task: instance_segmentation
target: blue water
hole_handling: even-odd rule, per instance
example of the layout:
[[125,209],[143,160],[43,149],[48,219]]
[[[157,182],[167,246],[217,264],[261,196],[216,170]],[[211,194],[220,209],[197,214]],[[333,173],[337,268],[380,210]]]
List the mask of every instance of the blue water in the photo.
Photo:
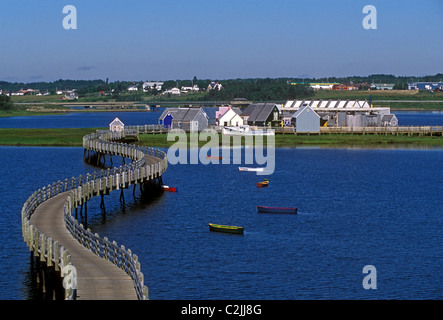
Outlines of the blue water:
[[[251,173],[238,171],[238,165],[170,165],[163,179],[166,184],[179,188],[177,193],[165,193],[143,201],[138,192],[133,197],[132,190],[125,190],[126,207],[120,204],[118,191],[105,198],[107,215],[105,222],[100,211],[99,198],[94,198],[88,206],[88,224],[91,229],[124,245],[138,255],[152,299],[443,299],[443,280],[441,269],[443,262],[443,199],[443,172],[440,168],[443,158],[443,149],[417,150],[284,148],[276,150],[276,170],[269,178],[271,182],[268,188],[257,189],[255,184],[263,178]],[[29,299],[29,252],[21,236],[20,213],[21,206],[32,191],[53,181],[92,171],[94,167],[82,163],[82,148],[25,148],[1,147],[0,154],[4,164],[1,169],[2,181],[13,181],[12,188],[4,183],[0,185],[2,214],[0,220],[2,248],[0,270],[0,299]],[[299,215],[256,214],[255,205],[295,206],[299,208]],[[209,232],[208,222],[245,226],[245,235],[233,235]],[[375,265],[377,272],[377,290],[367,290],[362,287],[364,265]]]
[[140,111],[135,111],[117,112],[101,112],[79,113],[72,113],[55,115],[32,116],[0,118],[0,128],[83,128],[106,127],[117,117],[126,125],[158,124],[158,119],[161,115],[161,111],[152,112]]

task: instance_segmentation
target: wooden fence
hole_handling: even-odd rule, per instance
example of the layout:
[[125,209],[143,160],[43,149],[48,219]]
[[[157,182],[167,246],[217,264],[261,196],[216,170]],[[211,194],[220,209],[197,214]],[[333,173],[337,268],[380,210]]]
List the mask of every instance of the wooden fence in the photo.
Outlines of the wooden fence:
[[[140,270],[140,264],[137,256],[123,246],[119,247],[115,241],[110,241],[106,238],[101,238],[97,233],[93,234],[90,229],[86,229],[73,217],[72,212],[79,206],[94,196],[127,187],[132,184],[142,183],[152,180],[161,176],[167,168],[167,160],[166,153],[156,149],[125,144],[111,141],[125,138],[126,132],[113,132],[107,131],[88,135],[83,138],[83,148],[105,154],[117,155],[134,160],[131,164],[86,175],[55,182],[34,192],[27,200],[23,206],[21,214],[23,237],[29,248],[42,262],[46,262],[48,266],[54,266],[56,271],[60,270],[65,284],[65,299],[75,299],[75,292],[69,284],[77,281],[73,278],[75,273],[71,272],[72,260],[68,251],[54,239],[47,236],[42,233],[30,223],[30,219],[38,205],[62,192],[70,191],[67,200],[64,205],[64,216],[66,227],[70,232],[82,245],[101,257],[113,263],[125,271],[133,279],[138,299],[148,299],[148,290],[144,283],[144,277]],[[148,165],[145,155],[154,157],[159,160],[154,163]]]

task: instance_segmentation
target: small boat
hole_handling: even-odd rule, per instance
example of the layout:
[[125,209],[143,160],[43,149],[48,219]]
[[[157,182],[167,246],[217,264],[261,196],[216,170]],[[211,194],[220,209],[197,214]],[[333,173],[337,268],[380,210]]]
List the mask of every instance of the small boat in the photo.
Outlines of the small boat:
[[215,160],[222,160],[222,157],[220,156],[208,156],[207,154],[206,158],[208,159]]
[[257,212],[260,213],[291,213],[296,214],[298,209],[295,207],[277,207],[261,206],[257,206]]
[[173,192],[177,192],[177,191],[176,187],[171,187],[164,185],[162,185],[163,190],[166,191]]
[[232,226],[209,223],[209,230],[211,231],[228,233],[237,234],[243,234],[244,232],[244,227]]
[[269,185],[269,181],[270,180],[266,179],[264,181],[257,183],[257,187],[259,188],[263,187],[267,187]]
[[264,168],[259,168],[243,167],[239,167],[239,171],[243,171],[256,172],[263,172],[264,170]]

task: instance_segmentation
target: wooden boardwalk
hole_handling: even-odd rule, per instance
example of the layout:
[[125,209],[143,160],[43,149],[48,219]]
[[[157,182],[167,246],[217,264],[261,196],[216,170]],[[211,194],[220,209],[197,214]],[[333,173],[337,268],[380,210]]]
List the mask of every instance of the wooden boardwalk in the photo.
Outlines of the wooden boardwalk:
[[120,268],[106,260],[96,255],[91,251],[80,244],[71,234],[66,228],[64,218],[64,204],[68,197],[68,192],[64,192],[44,202],[38,206],[31,218],[31,223],[44,234],[59,241],[69,252],[71,256],[73,265],[75,266],[77,275],[77,300],[136,300],[137,297],[132,278]]
[[60,272],[65,290],[65,299],[96,300],[125,300],[148,299],[148,289],[143,285],[144,279],[137,256],[123,246],[117,246],[116,242],[101,237],[79,223],[72,214],[79,206],[83,207],[91,197],[110,193],[114,190],[122,190],[136,184],[144,185],[161,181],[160,177],[167,168],[166,154],[160,150],[114,142],[124,137],[125,133],[108,133],[90,134],[84,137],[83,144],[86,149],[101,155],[107,154],[120,156],[134,160],[131,164],[79,177],[56,182],[33,193],[25,203],[22,209],[22,230],[24,239],[33,254],[48,267]]

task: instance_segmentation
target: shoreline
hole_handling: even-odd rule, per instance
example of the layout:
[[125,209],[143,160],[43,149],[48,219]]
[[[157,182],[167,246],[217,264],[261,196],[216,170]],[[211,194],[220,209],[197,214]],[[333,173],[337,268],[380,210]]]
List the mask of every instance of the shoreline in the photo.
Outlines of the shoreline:
[[[403,146],[430,147],[443,147],[443,136],[427,136],[389,135],[379,134],[375,135],[345,134],[300,135],[296,136],[292,134],[277,134],[275,137],[275,148],[321,147],[362,147],[366,148],[383,147]],[[0,128],[0,146],[33,147],[82,147],[83,137],[88,134],[92,133],[101,128],[79,128],[57,129],[13,129]],[[168,148],[177,143],[174,141],[167,141],[167,133],[158,134],[140,135],[140,141],[136,142],[137,145],[164,148]],[[198,146],[201,147],[207,144],[207,141],[199,141]],[[190,147],[190,141],[188,137],[186,146]],[[220,144],[222,140],[220,133],[219,138]]]

